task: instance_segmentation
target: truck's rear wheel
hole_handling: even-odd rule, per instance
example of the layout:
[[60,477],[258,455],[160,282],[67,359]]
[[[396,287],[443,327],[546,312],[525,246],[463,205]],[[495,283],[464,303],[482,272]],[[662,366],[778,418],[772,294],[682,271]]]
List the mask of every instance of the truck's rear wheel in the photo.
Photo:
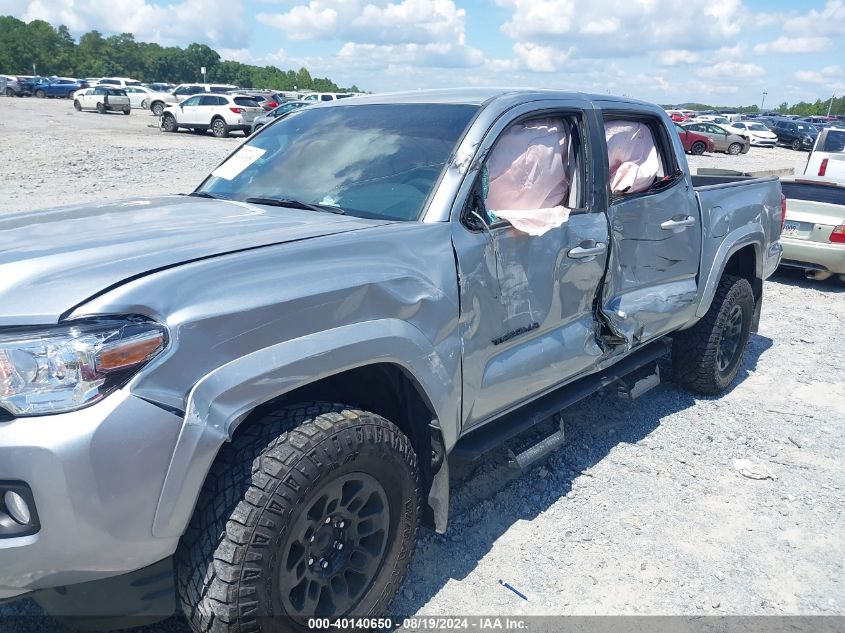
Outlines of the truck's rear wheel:
[[751,322],[754,309],[754,298],[751,286],[746,279],[725,274],[721,279],[712,303],[706,315],[693,327],[675,335],[673,343],[673,371],[676,382],[693,391],[704,394],[713,395],[724,391],[735,379],[745,353],[750,335]]
[[223,448],[208,477],[193,518],[177,552],[179,594],[192,628],[198,632],[258,629],[261,618],[274,617],[273,630],[305,630],[309,617],[384,615],[404,579],[415,546],[420,512],[419,473],[411,443],[394,424],[377,415],[326,402],[290,407],[254,421]]

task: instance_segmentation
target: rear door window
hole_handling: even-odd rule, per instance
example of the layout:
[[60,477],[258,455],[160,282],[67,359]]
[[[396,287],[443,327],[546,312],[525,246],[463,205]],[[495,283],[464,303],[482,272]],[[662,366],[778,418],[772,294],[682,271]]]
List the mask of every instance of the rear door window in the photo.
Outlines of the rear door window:
[[[610,118],[605,121],[605,135],[611,196],[615,197],[662,190],[674,181],[667,175],[681,173],[676,167],[668,140],[662,132],[663,127],[658,121],[648,118],[630,120]],[[701,124],[694,127],[710,127]]]

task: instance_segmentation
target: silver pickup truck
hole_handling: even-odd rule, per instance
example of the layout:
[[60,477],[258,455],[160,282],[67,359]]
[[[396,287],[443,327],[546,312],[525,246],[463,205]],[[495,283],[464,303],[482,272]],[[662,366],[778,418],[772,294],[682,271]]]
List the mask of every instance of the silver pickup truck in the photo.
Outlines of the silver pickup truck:
[[[385,614],[406,574],[420,526],[447,529],[450,463],[471,460],[609,384],[634,398],[657,381],[659,359],[671,350],[676,382],[699,393],[718,394],[735,380],[749,338],[760,318],[763,282],[778,266],[784,207],[778,180],[700,181],[690,176],[681,143],[667,114],[656,105],[624,99],[554,91],[453,90],[359,97],[306,108],[269,125],[243,145],[189,195],[92,204],[0,216],[0,600],[31,595],[52,614],[167,616],[180,604],[195,631],[248,630],[267,621],[297,630],[311,617]],[[514,458],[526,468],[564,440],[560,430]],[[633,131],[639,155],[616,142],[608,158],[610,129]],[[553,184],[548,196],[529,201],[540,181]],[[519,213],[543,227],[516,229]]]

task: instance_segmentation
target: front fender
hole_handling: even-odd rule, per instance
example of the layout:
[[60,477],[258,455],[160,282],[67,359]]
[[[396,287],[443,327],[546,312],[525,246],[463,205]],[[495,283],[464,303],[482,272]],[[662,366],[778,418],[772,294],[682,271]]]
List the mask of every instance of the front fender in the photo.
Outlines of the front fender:
[[435,349],[421,331],[409,323],[398,319],[380,319],[343,326],[270,346],[229,362],[204,376],[191,390],[183,424],[161,493],[152,530],[157,537],[181,535],[190,519],[201,488],[220,447],[231,438],[236,428],[256,406],[325,377],[372,363],[389,362],[402,367],[416,379],[422,390],[435,409],[447,448],[455,444],[459,419],[459,367],[454,354],[445,354]]

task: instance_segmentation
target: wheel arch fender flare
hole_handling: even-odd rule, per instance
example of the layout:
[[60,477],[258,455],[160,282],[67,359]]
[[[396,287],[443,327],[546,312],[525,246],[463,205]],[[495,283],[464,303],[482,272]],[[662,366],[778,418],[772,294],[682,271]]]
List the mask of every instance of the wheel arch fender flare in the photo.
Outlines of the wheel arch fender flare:
[[706,271],[706,277],[699,282],[699,299],[695,317],[701,318],[706,314],[712,303],[720,280],[732,256],[742,249],[750,245],[754,247],[755,259],[755,277],[762,280],[763,274],[762,246],[765,242],[765,238],[762,225],[754,223],[736,229],[727,235],[725,239],[718,248],[710,266],[701,266],[702,273]]
[[326,377],[377,362],[390,362],[403,368],[417,383],[427,399],[438,409],[434,412],[441,424],[444,443],[449,447],[455,444],[459,410],[453,390],[456,377],[451,375],[441,357],[421,331],[409,323],[398,319],[380,319],[340,327],[269,346],[234,360],[210,372],[197,382],[189,394],[184,421],[162,489],[153,524],[153,534],[161,538],[181,535],[189,521],[208,472],[222,445],[231,439],[238,426],[256,407],[282,395]]

